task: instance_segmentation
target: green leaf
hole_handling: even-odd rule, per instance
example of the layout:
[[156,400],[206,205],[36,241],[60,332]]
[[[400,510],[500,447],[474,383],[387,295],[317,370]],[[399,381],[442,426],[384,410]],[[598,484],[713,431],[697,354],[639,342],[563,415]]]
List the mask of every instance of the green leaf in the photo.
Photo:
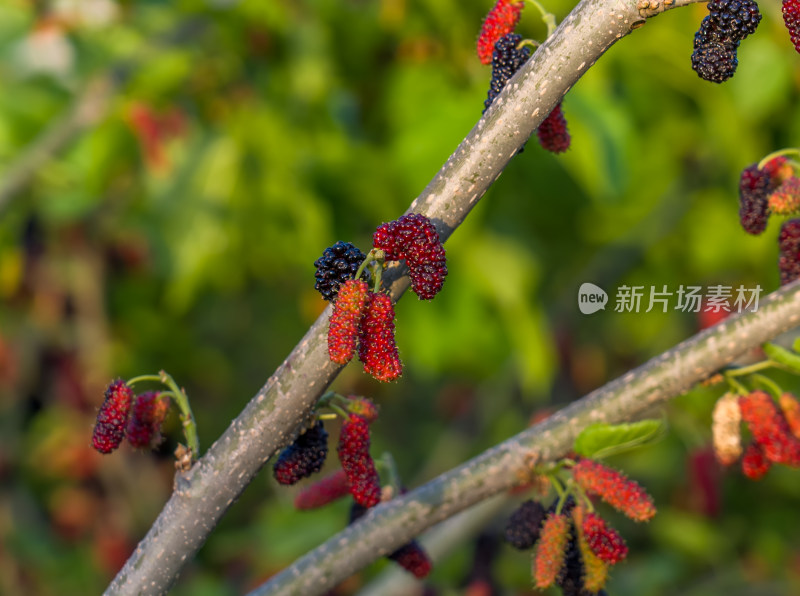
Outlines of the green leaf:
[[794,371],[800,373],[800,355],[778,345],[770,343],[764,343],[763,349],[768,358],[778,363],[788,367]]
[[637,422],[613,425],[602,423],[593,424],[585,428],[577,437],[574,444],[574,451],[583,457],[600,458],[605,457],[632,449],[658,440],[665,434],[666,426],[663,420],[648,419]]

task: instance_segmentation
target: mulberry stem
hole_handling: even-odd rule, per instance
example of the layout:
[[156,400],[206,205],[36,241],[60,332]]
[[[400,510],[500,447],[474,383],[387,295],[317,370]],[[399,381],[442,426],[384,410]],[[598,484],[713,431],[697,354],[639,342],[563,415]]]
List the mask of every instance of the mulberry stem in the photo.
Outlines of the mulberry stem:
[[784,149],[778,150],[771,153],[766,156],[759,162],[757,166],[759,170],[763,169],[768,162],[777,157],[788,155],[795,155],[800,157],[800,149],[796,148],[786,148]]
[[172,397],[180,412],[180,417],[182,424],[184,436],[191,454],[191,461],[194,462],[199,455],[199,443],[196,423],[189,402],[188,398],[184,390],[180,388],[174,380],[167,372],[163,370],[157,375],[142,375],[131,378],[126,382],[130,385],[144,381],[159,382],[167,386],[170,390],[168,394]]

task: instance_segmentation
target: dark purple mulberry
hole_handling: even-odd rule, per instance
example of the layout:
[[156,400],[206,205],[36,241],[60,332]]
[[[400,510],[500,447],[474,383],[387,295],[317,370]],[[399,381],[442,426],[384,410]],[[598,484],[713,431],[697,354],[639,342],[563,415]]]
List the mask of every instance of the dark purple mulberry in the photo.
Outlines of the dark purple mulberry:
[[323,467],[328,451],[328,434],[323,425],[322,421],[318,421],[315,425],[302,434],[288,447],[282,451],[273,467],[274,476],[279,483],[285,485],[292,485],[318,471]]
[[762,17],[757,4],[754,0],[710,0],[707,4],[708,16],[717,26],[729,39],[735,42],[739,42],[749,35],[754,33]]
[[736,45],[727,43],[711,42],[698,47],[692,54],[692,67],[702,79],[712,82],[721,83],[733,76],[738,65],[738,59],[736,53]]
[[540,145],[546,150],[556,154],[561,153],[569,149],[571,140],[567,127],[567,121],[563,114],[561,103],[559,103],[544,120],[537,129],[537,135]]
[[743,170],[740,177],[739,188],[740,205],[739,214],[741,225],[747,233],[755,235],[761,234],[766,229],[768,214],[768,197],[771,186],[771,178],[767,169],[758,169],[758,164],[752,164]]
[[785,285],[799,278],[800,278],[800,219],[792,219],[783,223],[779,236],[779,266],[781,285]]
[[[322,295],[325,300],[330,301],[334,300],[338,294],[339,288],[344,282],[355,277],[356,272],[366,257],[362,251],[349,242],[338,241],[333,246],[326,248],[321,257],[316,260],[314,264],[316,268],[315,276],[316,280],[315,287]],[[364,273],[361,278],[368,279],[368,274]]]
[[533,547],[538,539],[541,526],[546,514],[544,507],[539,502],[532,500],[527,500],[520,505],[512,514],[509,519],[505,529],[505,538],[511,545],[520,550],[525,550]]
[[492,76],[487,98],[484,103],[484,114],[507,83],[531,55],[530,47],[525,46],[519,49],[518,45],[522,40],[521,35],[510,33],[500,38],[495,44],[492,59]]

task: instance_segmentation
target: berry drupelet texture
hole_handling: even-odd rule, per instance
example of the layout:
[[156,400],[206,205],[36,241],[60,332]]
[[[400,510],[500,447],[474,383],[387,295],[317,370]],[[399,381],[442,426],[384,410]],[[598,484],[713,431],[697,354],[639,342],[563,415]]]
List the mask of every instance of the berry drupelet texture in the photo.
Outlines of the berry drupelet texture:
[[539,539],[533,560],[533,570],[534,586],[539,589],[544,589],[553,585],[556,581],[563,566],[566,549],[570,538],[570,519],[564,514],[550,513],[543,522]]
[[432,299],[442,288],[447,274],[446,253],[435,226],[425,215],[411,213],[391,222],[385,223],[378,227],[373,235],[373,246],[383,251],[387,260],[405,260],[408,267],[412,290],[422,299]]
[[97,416],[97,420],[93,431],[92,444],[95,449],[101,453],[107,454],[118,448],[125,436],[126,428],[133,398],[133,391],[122,379],[116,379],[106,389],[104,399]]
[[733,76],[738,66],[738,59],[736,53],[736,46],[728,43],[710,42],[697,47],[693,52],[691,58],[693,70],[703,79],[710,82],[721,83],[727,80]]
[[583,596],[585,587],[584,580],[585,570],[581,553],[579,549],[574,523],[570,527],[569,539],[566,548],[562,567],[556,580],[556,584],[560,587],[563,596]]
[[650,496],[638,483],[629,479],[621,472],[591,459],[581,459],[572,469],[572,475],[577,484],[589,494],[596,495],[613,507],[635,521],[648,521],[655,515],[656,509]]
[[716,401],[712,414],[712,442],[715,455],[718,461],[724,465],[730,465],[739,459],[742,453],[741,430],[741,412],[737,396],[732,393],[727,393]]
[[[573,529],[581,559],[583,566],[581,578],[583,582],[580,588],[590,593],[595,593],[602,589],[605,585],[608,579],[609,571],[609,564],[604,561],[597,556],[589,545],[583,530],[587,512],[584,506],[578,506],[573,511]],[[585,596],[585,592],[579,591],[575,593]]]
[[744,452],[741,463],[742,467],[742,471],[745,476],[752,480],[760,480],[769,470],[771,466],[771,462],[767,458],[761,445],[755,442],[748,445]]
[[341,468],[335,472],[303,488],[296,496],[294,502],[295,508],[299,510],[307,510],[319,508],[347,495],[350,492],[346,474]]
[[323,425],[322,421],[317,421],[316,424],[302,434],[288,447],[281,452],[273,468],[274,476],[279,483],[285,485],[292,485],[320,470],[325,462],[328,450],[328,434]]
[[794,436],[784,415],[770,395],[764,391],[757,390],[739,398],[739,402],[743,420],[747,425],[755,441],[763,448],[764,454],[770,462],[796,467],[800,467],[800,441]]
[[[321,257],[316,260],[314,264],[316,268],[315,276],[316,280],[315,289],[328,301],[335,300],[341,285],[347,281],[354,278],[359,267],[367,256],[351,243],[338,241],[333,246],[326,248]],[[365,272],[362,276],[368,276]]]
[[707,7],[709,13],[708,17],[726,37],[735,42],[739,42],[755,31],[762,17],[757,4],[754,0],[709,0]]
[[332,312],[329,323],[328,340],[328,349],[330,360],[338,364],[345,364],[351,360],[355,353],[361,327],[362,318],[369,300],[369,292],[366,282],[359,280],[348,280],[342,286]]
[[357,503],[368,508],[377,505],[381,498],[381,489],[378,474],[373,460],[369,452],[370,444],[370,439],[368,422],[362,417],[352,414],[342,425],[338,446],[338,454],[350,488],[350,492]]
[[779,235],[779,260],[778,264],[779,268],[781,285],[785,285],[799,278],[800,278],[800,219],[791,219],[782,224]]
[[736,53],[740,42],[755,31],[762,17],[755,0],[710,0],[707,5],[708,12],[694,38],[694,51],[692,55],[692,67],[700,77],[708,81],[720,83],[732,77],[738,65]]
[[513,32],[521,16],[521,12],[524,7],[524,1],[514,0],[498,0],[484,19],[477,42],[477,54],[481,63],[487,65],[491,63],[495,44],[502,37]]
[[769,172],[765,169],[759,169],[757,164],[752,164],[743,170],[740,176],[739,187],[739,197],[740,201],[739,216],[741,225],[747,233],[755,235],[761,234],[766,229],[768,214],[768,197],[771,185],[771,178]]
[[531,55],[530,47],[524,46],[518,49],[518,45],[522,40],[521,35],[509,33],[498,40],[495,44],[492,59],[492,76],[487,97],[484,103],[484,114],[491,105],[507,83]]
[[424,549],[415,539],[388,555],[388,558],[396,562],[403,568],[411,573],[418,579],[423,579],[430,573],[432,566],[431,561]]
[[370,293],[365,313],[361,322],[359,342],[359,358],[364,366],[364,371],[380,381],[387,382],[397,379],[402,375],[402,365],[395,339],[394,308],[390,297],[385,294]]
[[602,560],[613,565],[624,559],[627,555],[628,549],[623,539],[616,530],[607,525],[603,519],[594,513],[587,513],[583,521],[582,530],[588,544],[594,554]]
[[151,391],[137,395],[134,402],[128,422],[126,434],[129,442],[133,447],[143,448],[148,447],[160,440],[160,430],[169,406],[169,398],[155,391]]
[[768,201],[768,205],[770,213],[781,215],[794,215],[800,212],[800,177],[794,176],[790,176],[781,182],[769,196]]
[[521,504],[512,514],[509,519],[505,529],[505,539],[515,548],[521,550],[525,550],[533,547],[539,537],[540,529],[545,517],[546,512],[543,506],[538,501],[528,500]]
[[783,0],[782,5],[782,12],[785,26],[790,35],[790,39],[797,52],[800,52],[800,0]]
[[546,150],[556,154],[564,152],[569,149],[571,140],[567,127],[567,122],[562,110],[562,106],[560,102],[551,112],[540,125],[537,130],[537,135],[540,145]]

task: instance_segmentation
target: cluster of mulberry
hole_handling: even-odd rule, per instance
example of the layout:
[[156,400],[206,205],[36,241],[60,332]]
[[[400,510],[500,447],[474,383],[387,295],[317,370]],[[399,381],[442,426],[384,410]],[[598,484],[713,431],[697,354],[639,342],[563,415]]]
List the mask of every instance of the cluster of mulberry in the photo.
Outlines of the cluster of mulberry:
[[571,467],[571,474],[581,501],[578,505],[572,495],[558,500],[547,510],[535,500],[524,501],[512,514],[505,529],[506,540],[517,549],[524,550],[534,547],[532,572],[535,587],[542,590],[557,585],[567,595],[601,594],[607,580],[610,567],[627,557],[628,549],[621,535],[589,506],[588,497],[597,496],[635,521],[648,521],[656,513],[652,500],[642,487],[616,470],[590,459],[581,459]]
[[[523,40],[520,35],[513,33],[516,25],[519,21],[522,4],[509,0],[498,0],[485,19],[478,40],[478,56],[483,64],[492,64],[492,75],[482,114],[486,112],[511,78],[531,56],[531,49],[526,45],[522,45]],[[540,145],[545,149],[554,153],[562,153],[569,148],[571,139],[567,129],[567,123],[559,103],[542,122],[537,130],[537,135]]]
[[328,434],[323,425],[322,421],[317,421],[315,425],[303,433],[288,447],[281,452],[273,467],[273,473],[276,480],[282,485],[292,485],[303,479],[321,470],[328,452]]
[[720,83],[732,77],[738,65],[737,50],[741,41],[755,31],[762,17],[755,0],[710,0],[707,5],[709,13],[704,19],[694,38],[694,50],[692,56],[692,67],[702,79],[709,81]]
[[[328,302],[336,299],[341,285],[348,280],[353,279],[358,269],[367,256],[359,249],[350,243],[339,241],[332,246],[325,249],[322,256],[314,262],[316,283],[315,288]],[[365,271],[362,275],[363,279],[369,280],[369,274]]]
[[[775,463],[800,468],[800,402],[791,394],[783,393],[777,403],[767,392],[758,390],[737,398],[732,394],[726,394],[717,401],[712,418],[712,434],[714,450],[717,458],[723,465],[731,465],[741,457],[742,472],[750,479],[759,480]],[[746,447],[742,448],[741,421],[746,424],[752,439]]]
[[386,261],[404,260],[408,266],[412,289],[420,299],[431,299],[442,289],[447,273],[445,250],[434,225],[425,215],[412,213],[390,222],[380,225],[373,234],[373,247],[384,251]]
[[327,339],[330,360],[339,364],[345,364],[352,359],[358,346],[358,355],[364,366],[364,370],[378,380],[386,382],[399,378],[402,373],[402,365],[395,339],[394,308],[391,299],[388,295],[370,292],[365,282],[358,280],[348,280],[343,284],[330,319]]
[[105,392],[104,401],[99,410],[93,431],[92,442],[93,448],[104,454],[110,453],[119,447],[123,440],[127,437],[133,447],[148,447],[160,440],[160,430],[170,404],[169,398],[157,392],[148,392],[135,396],[131,387],[124,380],[118,379],[109,384]]

